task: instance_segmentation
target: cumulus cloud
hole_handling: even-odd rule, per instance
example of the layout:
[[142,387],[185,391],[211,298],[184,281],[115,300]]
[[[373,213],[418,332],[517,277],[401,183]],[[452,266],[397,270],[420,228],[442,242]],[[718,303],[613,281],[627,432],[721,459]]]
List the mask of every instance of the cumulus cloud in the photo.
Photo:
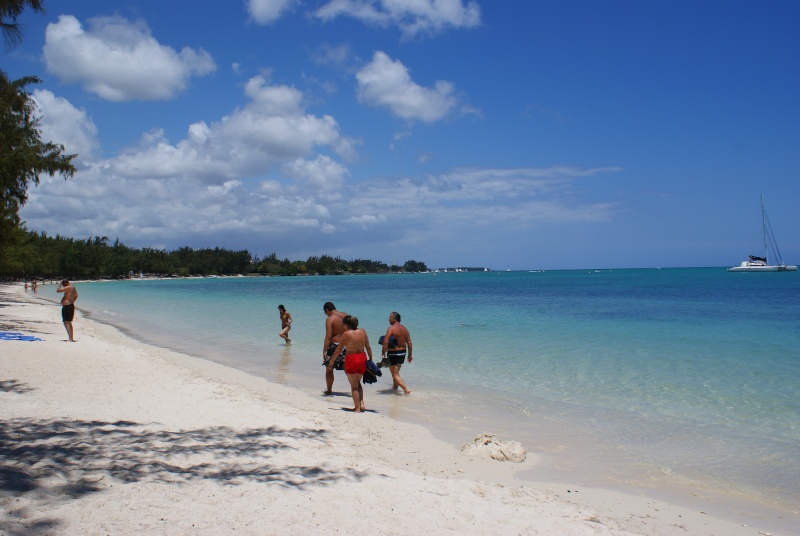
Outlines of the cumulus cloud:
[[359,101],[370,106],[386,108],[394,115],[402,119],[432,123],[440,120],[452,113],[458,102],[455,96],[452,83],[444,81],[436,81],[432,88],[422,87],[413,81],[407,68],[400,61],[394,61],[384,52],[378,51],[374,53],[372,61],[366,65],[356,74],[357,84],[357,94]]
[[[186,137],[172,144],[160,128],[144,133],[136,144],[111,157],[87,161],[69,181],[43,180],[40,186],[32,189],[22,214],[31,227],[77,237],[98,235],[120,237],[131,246],[166,247],[212,243],[236,247],[238,235],[242,247],[253,248],[252,235],[282,241],[287,231],[329,234],[336,229],[327,203],[335,202],[349,170],[325,152],[350,151],[354,143],[341,134],[334,117],[307,114],[302,93],[292,87],[270,84],[262,77],[253,77],[243,88],[248,102],[215,122],[198,121],[188,126]],[[90,118],[65,100],[45,91],[35,94],[43,116],[47,118],[45,134],[53,138],[70,140],[69,150],[97,156],[96,130]]]
[[415,36],[421,34],[431,34],[449,28],[473,28],[481,24],[481,11],[476,1],[469,1],[465,4],[462,0],[417,0],[413,1],[393,0],[330,0],[315,11],[314,16],[327,21],[343,16],[355,18],[367,24],[384,27],[397,26],[406,36]]
[[284,174],[312,187],[324,190],[333,190],[341,188],[344,182],[344,179],[348,172],[346,168],[326,155],[319,155],[315,160],[309,160],[302,158],[298,158],[289,162],[284,165]]
[[44,57],[47,69],[58,76],[64,82],[81,84],[85,90],[109,101],[150,100],[170,100],[185,89],[191,77],[209,74],[217,68],[208,52],[184,47],[180,52],[161,44],[152,36],[148,27],[143,22],[133,22],[118,16],[93,18],[89,20],[87,31],[74,16],[62,15],[57,22],[48,25],[45,36]]
[[[618,172],[619,168],[586,168],[559,166],[543,168],[455,168],[439,174],[416,177],[352,177],[347,167],[332,156],[340,146],[351,146],[332,117],[308,114],[302,93],[291,87],[272,84],[262,77],[253,77],[243,88],[248,102],[217,121],[199,120],[187,127],[186,137],[173,144],[159,128],[143,134],[138,143],[111,157],[85,161],[72,180],[46,180],[29,191],[29,200],[20,213],[30,228],[75,237],[105,236],[118,237],[129,246],[173,249],[181,246],[245,248],[256,254],[278,251],[295,259],[322,253],[361,256],[383,259],[407,248],[434,256],[461,246],[456,236],[492,244],[516,233],[522,237],[543,226],[609,221],[616,207],[585,196],[586,181]],[[65,100],[45,91],[35,94],[53,138],[70,140],[70,150],[98,154],[95,128],[90,118]]]
[[64,98],[56,96],[48,90],[34,90],[32,96],[40,111],[47,111],[42,115],[39,127],[43,140],[64,144],[66,154],[78,154],[73,163],[77,164],[93,160],[99,156],[100,150],[100,144],[97,137],[97,128],[84,110],[79,110]]
[[297,4],[297,0],[246,0],[246,9],[251,18],[260,24],[269,24],[278,19],[293,8]]
[[[158,129],[143,136],[138,145],[101,164],[110,171],[133,178],[190,178],[220,184],[228,180],[265,174],[273,167],[283,162],[311,154],[318,147],[329,147],[335,151],[342,146],[348,156],[352,145],[342,135],[334,118],[330,116],[316,116],[305,113],[302,93],[288,86],[271,85],[260,75],[249,80],[245,86],[245,94],[250,100],[245,106],[213,123],[197,122],[189,126],[186,137],[174,144],[170,143]],[[329,171],[329,176],[334,180],[336,173]],[[329,170],[335,169],[331,163]]]

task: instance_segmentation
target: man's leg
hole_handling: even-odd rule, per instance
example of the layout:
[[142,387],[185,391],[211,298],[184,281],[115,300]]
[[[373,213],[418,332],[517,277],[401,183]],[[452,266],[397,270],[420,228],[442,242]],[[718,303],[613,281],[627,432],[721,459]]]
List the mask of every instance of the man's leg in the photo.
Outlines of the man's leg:
[[360,388],[360,375],[356,374],[346,374],[351,387],[351,394],[354,404],[353,411],[357,413],[361,411],[363,403],[362,398],[362,392]]
[[72,322],[70,321],[65,321],[64,324],[66,331],[68,335],[68,341],[73,342],[74,342],[73,329]]
[[406,395],[410,394],[410,390],[408,390],[399,372],[402,365],[390,365],[390,371],[392,375],[393,385],[393,389],[398,389],[396,388],[401,387]]
[[326,383],[327,387],[326,394],[332,394],[332,388],[334,380],[334,370],[330,367],[326,367]]

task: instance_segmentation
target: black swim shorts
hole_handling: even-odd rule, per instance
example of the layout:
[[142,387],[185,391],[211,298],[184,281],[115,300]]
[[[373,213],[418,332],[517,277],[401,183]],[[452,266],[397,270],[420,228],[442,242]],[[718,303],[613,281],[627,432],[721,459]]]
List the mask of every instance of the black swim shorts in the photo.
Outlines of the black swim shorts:
[[73,322],[75,308],[74,304],[69,304],[71,305],[66,305],[62,306],[62,318],[63,322]]
[[339,343],[331,343],[326,350],[326,357],[323,361],[322,366],[327,366],[328,365],[331,358],[332,358],[336,351],[339,345]]
[[391,365],[394,366],[403,364],[405,360],[406,354],[405,349],[400,351],[387,351],[387,356]]

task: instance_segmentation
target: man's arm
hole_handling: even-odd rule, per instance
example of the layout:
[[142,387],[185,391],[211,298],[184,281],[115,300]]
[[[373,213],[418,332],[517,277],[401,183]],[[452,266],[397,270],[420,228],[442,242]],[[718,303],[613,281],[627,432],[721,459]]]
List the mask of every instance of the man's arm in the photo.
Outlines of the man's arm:
[[387,352],[388,346],[388,342],[391,335],[392,330],[391,325],[387,330],[387,331],[384,337],[382,348],[381,353],[382,351],[382,356],[385,356]]
[[372,361],[373,357],[372,356],[372,350],[369,341],[368,334],[367,336],[365,331],[365,346],[366,352],[368,355],[369,360]]
[[327,357],[326,356],[327,350],[331,340],[332,340],[332,325],[333,321],[330,315],[326,320],[326,333],[325,338],[323,342],[323,350],[322,348],[323,358]]
[[408,357],[408,361],[410,364],[413,359],[412,354],[413,353],[412,346],[412,342],[409,337],[407,343]]

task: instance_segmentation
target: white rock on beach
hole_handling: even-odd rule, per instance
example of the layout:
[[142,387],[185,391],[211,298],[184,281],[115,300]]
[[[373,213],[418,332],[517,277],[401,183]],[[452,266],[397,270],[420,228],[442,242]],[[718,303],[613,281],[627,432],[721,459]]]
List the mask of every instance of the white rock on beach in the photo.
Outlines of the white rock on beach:
[[464,444],[461,449],[462,454],[472,456],[487,457],[495,460],[502,461],[523,462],[526,458],[527,452],[519,442],[515,441],[505,441],[495,438],[494,434],[488,433],[483,433],[476,436],[472,443]]

